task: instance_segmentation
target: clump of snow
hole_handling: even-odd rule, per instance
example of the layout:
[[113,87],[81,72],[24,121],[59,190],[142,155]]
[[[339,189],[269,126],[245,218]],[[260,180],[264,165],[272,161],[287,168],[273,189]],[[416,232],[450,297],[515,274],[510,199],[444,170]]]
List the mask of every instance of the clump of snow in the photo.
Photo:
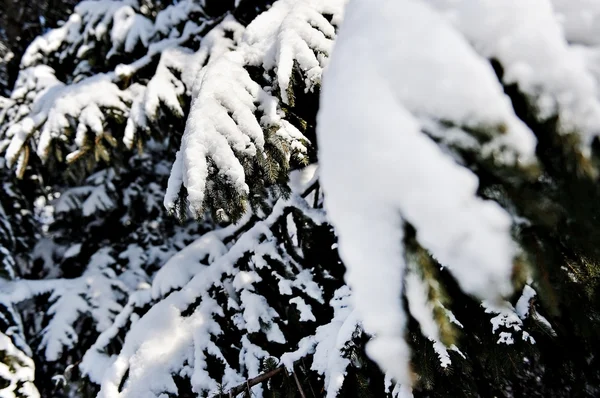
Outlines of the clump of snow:
[[325,386],[327,393],[326,398],[332,398],[336,397],[343,383],[346,373],[346,369],[350,363],[349,359],[343,356],[342,351],[357,331],[360,325],[358,315],[352,308],[350,300],[351,292],[346,285],[336,291],[333,298],[330,303],[334,310],[334,317],[330,323],[317,328],[315,336],[315,347],[313,364],[311,365],[311,369],[316,371],[320,374],[325,376]]
[[331,51],[335,34],[335,28],[322,14],[329,14],[335,17],[341,15],[346,0],[329,0],[325,1],[313,0],[280,0],[274,4],[272,8],[255,19],[248,27],[244,35],[245,41],[249,46],[248,56],[253,64],[263,64],[265,70],[277,69],[277,80],[282,100],[286,104],[291,103],[288,92],[295,61],[306,76],[305,83],[307,90],[311,90],[315,85],[320,83],[321,74]]
[[131,52],[135,49],[135,45],[140,41],[147,48],[149,39],[154,27],[151,21],[143,16],[136,13],[132,6],[124,5],[117,9],[113,15],[112,26],[110,34],[112,45],[112,49],[107,53],[108,59],[118,48],[123,47],[125,52]]
[[315,321],[316,319],[312,312],[311,306],[304,301],[301,297],[296,297],[289,300],[289,304],[295,304],[300,314],[300,321]]
[[385,378],[385,382],[386,392],[390,393],[393,398],[413,398],[413,396],[411,388],[404,384],[395,383],[390,375],[386,374]]
[[154,298],[164,297],[172,290],[182,287],[205,266],[211,263],[226,252],[226,248],[219,237],[224,235],[221,231],[215,231],[203,235],[194,242],[176,254],[166,263],[161,268],[157,273],[152,284],[152,294]]
[[525,285],[521,296],[518,300],[515,308],[517,315],[522,319],[526,319],[530,311],[531,300],[537,295],[536,291],[528,285]]
[[523,329],[523,323],[518,313],[512,305],[505,301],[496,304],[488,301],[483,301],[482,305],[484,308],[486,313],[496,314],[490,321],[492,324],[492,333],[499,333],[498,344],[505,344],[509,345],[514,343],[513,333],[517,332],[521,332],[522,341],[528,341],[532,344],[535,344],[535,340],[528,332]]

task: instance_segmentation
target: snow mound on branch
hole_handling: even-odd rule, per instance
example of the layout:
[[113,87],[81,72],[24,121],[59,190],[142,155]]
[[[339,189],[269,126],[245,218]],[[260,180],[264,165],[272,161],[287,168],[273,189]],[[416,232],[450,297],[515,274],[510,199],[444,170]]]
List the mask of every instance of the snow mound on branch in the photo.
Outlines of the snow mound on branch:
[[[195,53],[188,49],[175,44],[162,50],[156,71],[146,86],[138,88],[138,93],[135,97],[127,123],[123,140],[128,148],[132,148],[136,134],[136,130],[149,128],[149,123],[156,121],[160,117],[161,108],[165,108],[171,113],[179,118],[184,117],[184,110],[181,105],[181,99],[183,95],[192,95],[193,86],[200,69],[212,58],[217,58],[222,54],[229,51],[239,39],[244,29],[233,17],[227,16],[224,20],[203,37],[200,49]],[[160,23],[157,16],[157,25]],[[230,33],[232,38],[228,37]]]
[[534,0],[528,1],[512,0],[500,2],[465,0],[427,0],[433,5],[472,43],[474,48],[484,57],[497,60],[501,63],[504,73],[503,79],[506,84],[517,84],[520,90],[531,98],[537,108],[538,118],[543,120],[557,114],[562,133],[576,133],[581,135],[584,152],[587,153],[591,141],[600,131],[600,104],[595,81],[582,59],[574,56],[566,38],[590,42],[584,38],[590,37],[592,33],[584,31],[590,20],[596,20],[599,6],[585,7],[585,11],[576,11],[583,1],[554,1],[556,8],[563,16],[567,38],[555,13],[550,0]]
[[95,136],[104,134],[105,111],[128,113],[128,104],[131,100],[127,91],[120,90],[117,85],[112,82],[109,75],[100,74],[71,85],[66,85],[58,83],[42,93],[36,100],[29,114],[24,118],[10,127],[6,134],[11,140],[5,156],[10,166],[15,163],[27,140],[37,129],[42,130],[36,150],[42,161],[48,158],[51,141],[61,137],[64,130],[68,129],[72,120],[78,121],[76,143],[80,149],[85,145],[85,137],[89,132]]
[[504,135],[503,149],[514,152],[517,159],[533,157],[535,141],[531,133],[514,114],[487,60],[479,56],[458,32],[429,6],[413,0],[402,2],[380,0],[375,7],[371,2],[356,0],[349,4],[329,68],[325,76],[318,125],[322,181],[328,214],[339,235],[340,253],[348,268],[347,281],[353,290],[355,307],[363,321],[365,330],[375,336],[367,347],[368,353],[399,382],[410,384],[409,353],[404,337],[406,317],[401,301],[406,266],[402,246],[404,222],[415,226],[418,241],[442,264],[447,266],[465,292],[484,298],[495,299],[511,292],[512,263],[517,250],[510,236],[511,217],[498,204],[477,198],[477,176],[460,166],[423,133],[423,123],[433,118],[452,121],[459,126],[478,127],[492,132],[492,139]]
[[[158,104],[162,104],[176,115],[183,116],[178,96],[190,92],[198,67],[183,68],[185,64],[202,65],[194,56],[180,46],[202,30],[206,21],[201,16],[202,7],[191,1],[182,1],[159,12],[154,23],[144,16],[137,1],[98,0],[81,2],[65,24],[35,39],[27,49],[22,59],[19,77],[6,107],[0,113],[2,140],[0,147],[4,152],[8,165],[19,164],[18,170],[23,170],[27,164],[30,145],[43,161],[49,157],[52,141],[59,139],[66,143],[70,152],[65,159],[70,162],[89,152],[106,160],[110,156],[100,139],[101,137],[112,146],[117,145],[114,137],[104,130],[110,119],[115,119],[118,123],[127,117],[127,126],[123,139],[127,146],[132,147],[136,128],[148,129],[148,121],[155,122]],[[147,53],[128,65],[117,65],[114,71],[87,77],[93,69],[89,54],[107,58],[109,65],[114,54],[133,54],[141,48],[147,48]],[[164,55],[156,74],[149,83],[147,89],[137,83],[122,91],[118,87],[160,54]],[[62,82],[54,77],[54,71],[41,63],[53,64],[57,61],[68,65],[66,59],[73,59],[73,70],[64,70],[73,78]],[[110,48],[96,48],[99,42],[112,43]],[[196,12],[201,26],[189,20]],[[181,79],[175,77],[168,68],[181,72]],[[72,138],[69,130],[73,130],[77,133]],[[224,20],[223,25],[232,25]]]

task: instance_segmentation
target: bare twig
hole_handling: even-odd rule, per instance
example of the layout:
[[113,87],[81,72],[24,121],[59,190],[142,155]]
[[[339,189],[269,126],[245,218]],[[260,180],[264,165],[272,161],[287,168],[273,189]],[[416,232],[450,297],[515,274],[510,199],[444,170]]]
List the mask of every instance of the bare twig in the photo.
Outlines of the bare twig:
[[239,394],[262,382],[267,380],[283,371],[285,368],[284,366],[280,366],[280,367],[265,373],[259,375],[253,378],[248,380],[241,384],[233,388],[229,392],[229,397],[235,397]]
[[301,398],[306,398],[306,396],[303,390],[299,380],[295,371],[293,374],[298,390],[300,394]]

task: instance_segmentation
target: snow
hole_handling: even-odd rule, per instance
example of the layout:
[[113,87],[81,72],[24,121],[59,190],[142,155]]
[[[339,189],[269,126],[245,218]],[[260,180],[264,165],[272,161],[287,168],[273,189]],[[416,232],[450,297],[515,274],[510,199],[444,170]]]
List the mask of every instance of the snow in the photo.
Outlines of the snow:
[[80,318],[81,314],[86,314],[92,317],[97,331],[101,332],[107,329],[112,325],[115,315],[121,311],[122,307],[117,301],[119,292],[123,292],[128,289],[117,279],[115,273],[108,267],[116,261],[109,255],[109,249],[101,249],[92,256],[86,270],[81,277],[69,280],[60,288],[53,291],[49,300],[52,304],[48,311],[52,318],[42,333],[42,339],[40,347],[44,349],[46,360],[55,361],[60,357],[64,349],[68,349],[74,346],[78,340],[78,332],[72,327]]
[[[244,364],[249,378],[257,377],[260,373],[261,360],[269,356],[269,354],[258,346],[250,342],[247,336],[242,336],[242,348],[240,351],[239,357],[240,363]],[[258,396],[262,396],[262,387],[260,384],[252,387],[251,391]]]
[[[174,165],[165,202],[167,209],[173,209],[181,186],[186,186],[191,212],[197,215],[201,213],[206,193],[209,165],[213,164],[220,177],[243,199],[250,193],[242,160],[264,153],[265,136],[262,129],[275,129],[277,135],[284,139],[299,158],[304,156],[306,149],[302,141],[306,140],[298,130],[285,120],[275,93],[266,90],[254,81],[246,70],[246,66],[262,67],[266,71],[275,70],[277,78],[277,87],[283,103],[290,103],[288,92],[293,68],[296,61],[305,76],[308,90],[318,84],[332,44],[335,29],[322,14],[328,13],[339,19],[345,2],[341,0],[318,1],[314,0],[280,0],[254,20],[245,30],[237,49],[230,51],[222,50],[218,56],[210,57],[206,66],[200,70],[193,88],[193,102],[186,126],[178,161]],[[260,111],[261,117],[254,116]]]
[[392,377],[388,374],[386,374],[385,379],[386,392],[390,393],[393,398],[413,398],[413,396],[411,388],[406,386],[402,384],[394,383]]
[[[597,4],[584,10],[585,14],[579,8],[585,1],[563,1],[535,0],[527,1],[513,0],[500,2],[464,0],[427,0],[433,5],[470,41],[475,49],[484,57],[499,60],[504,70],[504,84],[515,83],[533,102],[539,109],[539,120],[559,114],[561,132],[581,134],[583,151],[587,155],[592,138],[600,131],[600,105],[597,88],[593,77],[578,57],[573,57],[559,20],[562,13],[567,36],[576,39],[591,35],[585,31],[587,23],[582,23],[581,18],[593,20],[598,12]],[[554,14],[552,3],[558,8],[559,16]],[[575,32],[574,23],[581,28],[581,32]]]
[[0,363],[0,376],[3,381],[3,387],[0,388],[0,395],[4,398],[16,398],[20,397],[35,398],[39,398],[40,396],[33,383],[35,375],[35,368],[33,360],[26,355],[13,344],[10,337],[0,332],[0,352],[4,358],[10,359],[4,363]]
[[152,21],[139,14],[137,14],[133,8],[127,5],[125,5],[117,9],[113,16],[112,27],[110,35],[112,45],[112,49],[108,52],[107,57],[110,58],[117,48],[122,47],[125,52],[131,52],[135,49],[136,43],[141,42],[146,48],[154,27]]
[[508,302],[504,301],[497,303],[492,303],[488,301],[483,301],[482,305],[486,313],[495,314],[490,321],[492,325],[492,333],[498,333],[499,335],[498,344],[505,344],[509,345],[514,343],[513,335],[517,332],[521,332],[522,340],[535,344],[535,340],[528,332],[523,329],[523,322],[515,308]]
[[85,182],[90,185],[83,185],[65,190],[60,197],[55,200],[54,204],[54,212],[58,214],[74,211],[81,212],[82,216],[89,217],[94,215],[98,212],[105,211],[114,208],[115,204],[111,196],[115,189],[112,180],[115,176],[114,169],[110,168],[93,174],[87,178]]
[[346,285],[336,291],[333,298],[330,303],[334,310],[334,317],[330,323],[317,328],[315,336],[315,342],[314,359],[310,369],[317,371],[320,374],[325,376],[325,388],[327,393],[326,398],[335,398],[340,390],[346,375],[346,368],[350,365],[350,360],[344,355],[342,350],[360,328],[357,313],[352,309],[350,301],[351,292]]
[[43,335],[41,343],[41,348],[45,349],[45,356],[47,360],[54,361],[58,360],[63,351],[63,348],[71,348],[78,342],[78,335],[72,325],[78,320],[80,313],[85,313],[88,308],[86,301],[80,296],[81,292],[76,290],[64,292],[59,295],[55,292],[50,298],[50,302],[55,302],[50,307],[48,312],[52,317],[52,321],[43,331]]
[[[318,123],[321,180],[324,191],[327,213],[338,234],[340,254],[348,269],[346,279],[353,291],[355,306],[367,332],[376,335],[367,347],[368,354],[401,383],[410,383],[408,366],[409,352],[403,337],[406,319],[400,299],[405,266],[401,247],[403,223],[408,221],[416,228],[418,241],[442,264],[448,268],[464,291],[484,298],[494,299],[511,293],[512,265],[516,250],[510,234],[511,217],[498,204],[477,198],[477,176],[457,164],[422,132],[421,118],[429,119],[438,115],[466,126],[505,124],[513,138],[505,142],[506,149],[526,159],[532,155],[535,143],[529,130],[514,116],[489,65],[473,51],[455,30],[428,5],[415,1],[398,2],[381,0],[376,8],[369,2],[357,0],[349,3],[329,67],[325,74]],[[450,87],[452,95],[437,95]],[[476,90],[475,102],[470,97]],[[463,55],[448,57],[448,53]],[[367,108],[378,112],[364,112]]]
[[136,306],[142,306],[151,301],[150,290],[140,290],[130,295],[128,302],[121,312],[116,317],[112,325],[101,333],[91,348],[85,353],[80,366],[81,371],[96,383],[100,383],[104,373],[113,363],[117,356],[107,356],[103,348],[108,346],[110,342],[118,333],[120,328],[126,325]]
[[[71,162],[91,148],[94,139],[106,134],[104,127],[108,118],[118,114],[129,119],[124,141],[131,147],[137,129],[148,129],[148,121],[155,122],[156,107],[161,101],[183,117],[176,96],[183,94],[183,85],[190,91],[198,68],[202,66],[194,54],[187,57],[175,56],[183,50],[178,46],[203,29],[204,20],[200,20],[201,25],[188,21],[182,31],[173,28],[184,20],[188,12],[200,11],[200,6],[190,1],[183,1],[159,12],[155,23],[136,12],[137,1],[100,0],[96,1],[84,1],[77,5],[75,12],[63,26],[37,38],[27,49],[22,59],[21,70],[9,103],[10,108],[1,113],[10,114],[14,121],[4,135],[11,141],[5,155],[9,165],[17,163],[24,168],[28,159],[26,145],[33,137],[33,147],[42,160],[46,160],[53,140],[72,141],[66,131],[71,128],[70,121],[76,121],[74,143],[66,158]],[[96,43],[103,40],[113,43],[105,57],[123,53],[134,53],[139,46],[149,49],[147,54],[127,65],[118,65],[114,71],[86,78],[90,66],[85,56],[86,52],[95,50]],[[149,64],[158,53],[162,53],[157,75],[152,78],[146,91],[137,83],[128,89],[120,90],[118,84],[129,78],[141,68]],[[50,67],[38,64],[45,61],[52,54],[61,60],[68,58],[82,59],[75,66],[73,82],[60,82],[54,76],[54,72]],[[169,67],[182,71],[182,83],[168,71]],[[235,29],[231,18],[227,18],[220,29]],[[23,97],[27,100],[24,105],[20,105]],[[206,57],[206,53],[199,52],[200,56]],[[190,64],[198,67],[182,67]],[[154,112],[146,115],[141,111]],[[38,129],[41,135],[34,134]],[[214,45],[221,50],[222,46]]]
[[420,326],[423,335],[431,341],[434,349],[439,358],[441,368],[447,368],[451,363],[447,348],[440,340],[440,332],[433,316],[433,305],[428,301],[427,286],[415,272],[409,272],[406,276],[405,283],[406,295],[408,303],[408,307],[411,315],[416,319]]
[[[185,249],[182,255],[173,257],[156,277],[151,291],[152,297],[163,297],[138,320],[131,325],[119,355],[109,359],[105,357],[102,363],[109,366],[101,377],[100,398],[152,396],[175,391],[171,372],[183,368],[184,362],[189,364],[194,392],[215,392],[220,381],[211,378],[205,368],[206,362],[205,351],[221,359],[220,351],[210,337],[221,333],[216,318],[223,317],[223,310],[208,292],[211,286],[219,286],[225,278],[239,275],[236,263],[246,253],[264,245],[271,245],[269,228],[282,216],[285,208],[299,204],[303,199],[293,195],[289,200],[280,200],[267,219],[258,222],[240,236],[226,252],[222,251],[222,239],[235,233],[240,226],[213,232],[200,238]],[[279,316],[268,304],[264,298],[251,291],[251,285],[244,284],[240,275],[240,292],[238,297],[233,297],[242,315],[236,324],[240,329],[249,332],[263,333],[267,340],[282,343],[286,341],[277,323]],[[250,343],[244,335],[240,352],[241,368],[227,370],[226,386],[234,386],[249,377],[259,375],[260,359],[265,357],[266,353]],[[198,266],[193,278],[188,282],[173,275],[182,271],[180,267],[199,261],[208,256],[207,264]],[[102,372],[93,365],[92,359],[99,354],[91,354],[85,365],[96,379]],[[189,308],[197,299],[199,304],[190,316],[182,316],[182,312]],[[302,277],[300,285],[307,289],[312,279],[309,274]],[[128,369],[129,376],[120,393],[118,387]],[[105,341],[117,330],[113,327],[100,338]],[[186,283],[182,288],[168,293],[171,289],[180,283]],[[126,314],[116,319],[121,324],[128,318]],[[170,336],[168,345],[164,343],[164,336]]]
[[278,86],[283,103],[290,104],[289,91],[292,72],[295,61],[306,76],[305,83],[307,90],[311,90],[315,85],[320,83],[320,78],[335,37],[335,29],[322,14],[329,14],[337,16],[342,13],[345,0],[329,0],[325,1],[313,0],[280,0],[274,4],[272,8],[255,19],[248,27],[244,35],[244,39],[252,49],[248,51],[252,64],[262,63],[266,71],[276,68]]
[[352,309],[350,301],[351,292],[347,286],[343,286],[335,292],[330,304],[334,311],[334,315],[330,322],[318,327],[314,335],[303,338],[298,344],[297,350],[283,354],[279,362],[291,372],[294,372],[294,363],[310,354],[314,354],[311,369],[325,377],[325,389],[327,398],[335,398],[342,386],[346,375],[346,369],[351,364],[345,349],[354,336],[360,333],[360,324],[356,312]]
[[[29,147],[45,161],[57,139],[68,147],[67,161],[73,161],[107,133],[113,111],[127,123],[122,141],[131,150],[162,123],[162,116],[186,117],[185,96],[193,98],[181,145],[172,168],[163,205],[172,212],[185,188],[190,209],[199,218],[204,212],[215,174],[243,199],[250,195],[249,162],[268,160],[269,133],[283,139],[286,165],[293,156],[306,161],[307,139],[285,118],[294,104],[293,91],[298,83],[310,91],[323,88],[318,130],[320,163],[290,173],[291,199],[279,200],[271,211],[247,212],[239,223],[186,239],[184,249],[123,243],[117,250],[101,246],[80,278],[1,281],[1,300],[13,305],[42,294],[50,294],[49,323],[39,336],[45,360],[54,361],[77,343],[77,320],[90,316],[99,338],[83,358],[80,370],[101,387],[100,398],[177,395],[174,374],[190,378],[194,393],[213,396],[221,387],[228,389],[262,372],[270,353],[251,341],[256,334],[281,348],[288,323],[257,289],[262,274],[271,272],[283,304],[289,303],[302,322],[316,322],[323,314],[315,308],[330,297],[319,285],[317,270],[302,269],[300,241],[302,226],[290,206],[318,225],[331,221],[338,233],[340,253],[348,268],[346,286],[339,287],[330,303],[334,316],[276,360],[293,373],[295,362],[312,354],[311,368],[324,378],[327,398],[338,395],[351,362],[348,347],[364,330],[373,336],[366,352],[386,371],[386,388],[393,397],[412,397],[409,347],[405,340],[407,309],[435,350],[442,369],[451,365],[449,350],[464,356],[457,347],[442,344],[425,283],[408,261],[402,246],[406,224],[416,228],[416,240],[453,275],[464,292],[482,299],[498,344],[535,343],[522,324],[528,316],[553,329],[532,305],[536,290],[526,285],[515,307],[502,299],[512,293],[511,275],[517,248],[511,237],[511,216],[496,203],[477,196],[478,180],[446,146],[478,154],[497,165],[524,166],[535,164],[535,136],[514,112],[502,85],[516,83],[538,109],[540,119],[558,114],[562,133],[580,133],[584,147],[600,131],[598,22],[600,6],[589,0],[480,0],[352,0],[344,12],[345,0],[279,0],[245,28],[230,15],[214,26],[202,16],[201,2],[181,0],[158,12],[154,21],[138,13],[138,1],[83,1],[66,24],[35,40],[24,56],[17,85],[10,99],[0,98],[0,146],[8,164],[26,165]],[[38,216],[47,205],[60,219],[72,212],[90,218],[117,206],[114,181],[117,170],[108,167],[53,200],[37,200]],[[106,73],[87,78],[93,67],[83,58],[98,42],[110,43],[106,58],[146,53]],[[56,248],[49,238],[35,248],[46,270],[59,258],[79,261],[88,248],[79,243]],[[58,81],[52,68],[41,64],[49,56],[81,58],[69,80]],[[220,348],[221,324],[230,322],[239,340],[226,349],[239,350],[239,363],[229,364]],[[154,182],[142,194],[147,212],[154,210],[162,188]],[[302,199],[300,195],[318,181],[322,184],[327,212],[310,207],[324,196],[319,190]],[[224,379],[215,379],[207,369],[209,357],[223,361]],[[279,242],[275,226],[288,235],[297,253],[292,253]],[[489,60],[498,59],[504,70],[503,82],[498,80]],[[150,64],[157,69],[149,79],[135,75]],[[130,197],[141,194],[133,189],[124,195],[125,206],[136,206]],[[197,52],[185,47],[198,35],[203,35]],[[143,268],[162,265],[152,279]],[[13,348],[0,333],[0,351]],[[450,310],[443,308],[451,322],[463,328]],[[33,380],[33,361],[31,366],[20,374]],[[336,28],[346,18],[334,48]],[[146,226],[159,231],[158,218]],[[261,385],[252,388],[253,395],[262,396]],[[12,372],[0,363],[0,376]],[[126,272],[114,271],[126,262]],[[298,71],[303,82],[293,81]]]
[[80,148],[84,147],[86,131],[91,131],[96,136],[103,133],[104,116],[99,107],[127,114],[128,110],[127,102],[131,101],[127,92],[120,90],[115,84],[110,81],[110,75],[99,74],[71,85],[65,85],[59,82],[46,91],[42,92],[36,100],[29,114],[25,118],[11,126],[6,135],[12,139],[5,155],[9,165],[14,164],[26,141],[35,129],[40,129],[41,133],[36,150],[38,155],[43,160],[47,159],[52,140],[60,138],[64,130],[70,127],[69,118],[77,119],[81,118],[77,128],[77,140]]
[[521,297],[518,299],[515,310],[520,319],[526,319],[530,311],[530,303],[533,298],[537,295],[536,291],[528,285],[525,285]]
[[312,312],[311,306],[304,301],[301,297],[296,297],[289,300],[289,304],[295,304],[300,314],[300,321],[316,321],[316,319]]
[[562,27],[566,38],[569,42],[588,45],[600,45],[600,3],[594,0],[551,0],[552,5],[558,21]]
[[285,338],[278,326],[274,321],[274,319],[279,317],[276,311],[269,306],[265,298],[246,290],[242,291],[240,296],[244,310],[243,315],[245,323],[245,328],[251,333],[261,331],[261,324],[266,324],[268,328],[267,337],[270,341],[285,343]]
[[224,235],[222,231],[216,231],[205,234],[179,252],[166,262],[157,273],[152,284],[152,294],[154,298],[164,297],[173,290],[182,287],[190,281],[194,275],[198,274],[202,268],[211,263],[226,252],[226,248],[221,240]]

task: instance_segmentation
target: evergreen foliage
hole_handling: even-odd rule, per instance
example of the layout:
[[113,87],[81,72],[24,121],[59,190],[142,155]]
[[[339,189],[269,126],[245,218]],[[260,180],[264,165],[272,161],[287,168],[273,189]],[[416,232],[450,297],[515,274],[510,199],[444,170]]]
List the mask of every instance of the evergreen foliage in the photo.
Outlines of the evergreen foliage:
[[[598,63],[600,7],[578,0],[510,0],[496,7],[490,2],[429,0],[263,0],[88,0],[78,3],[63,24],[46,32],[46,25],[28,31],[27,49],[7,48],[8,14],[0,14],[0,62],[16,55],[20,63],[18,74],[0,68],[0,89],[15,84],[0,104],[0,397],[247,397],[594,396],[600,395],[600,250],[597,246],[600,108]],[[61,16],[44,1],[43,12],[52,26]],[[573,7],[587,10],[586,24]]]

